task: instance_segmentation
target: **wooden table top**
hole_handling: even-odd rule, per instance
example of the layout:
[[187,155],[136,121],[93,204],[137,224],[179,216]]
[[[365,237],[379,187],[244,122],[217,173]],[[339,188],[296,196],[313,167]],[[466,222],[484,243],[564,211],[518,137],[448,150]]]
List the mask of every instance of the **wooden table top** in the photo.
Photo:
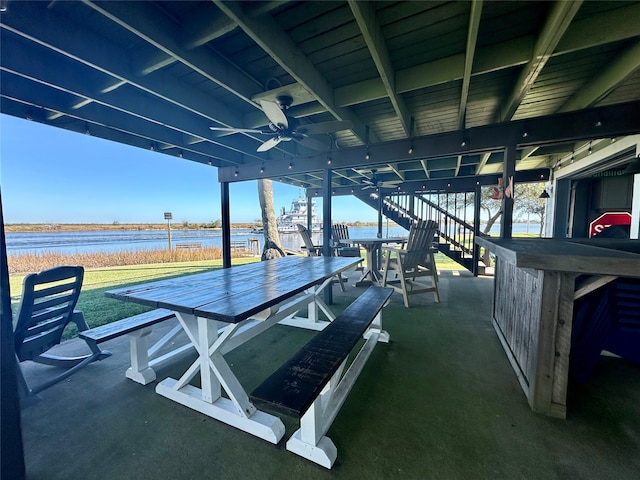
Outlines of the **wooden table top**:
[[155,308],[163,308],[231,323],[237,323],[259,312],[301,292],[355,265],[362,260],[358,257],[307,257],[289,256],[278,259],[237,266],[227,269],[218,269],[203,273],[189,275],[106,291],[106,297],[142,304]]
[[407,241],[407,237],[392,237],[386,238],[369,237],[365,238],[352,238],[346,239],[339,241],[342,243],[347,243],[352,244],[357,243],[363,245],[368,245],[388,243],[399,243]]
[[521,268],[591,274],[596,274],[640,277],[640,255],[633,253],[639,241],[635,240],[628,240],[627,248],[621,249],[622,244],[620,240],[610,244],[616,248],[608,248],[607,242],[594,242],[590,244],[585,244],[585,239],[554,239],[524,238],[502,239],[498,238],[476,237],[476,243],[494,253],[500,258]]

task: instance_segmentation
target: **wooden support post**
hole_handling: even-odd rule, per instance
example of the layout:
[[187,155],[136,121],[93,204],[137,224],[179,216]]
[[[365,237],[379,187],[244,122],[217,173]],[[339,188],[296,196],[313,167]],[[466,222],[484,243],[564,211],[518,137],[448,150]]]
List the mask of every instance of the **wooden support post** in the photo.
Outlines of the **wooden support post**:
[[306,225],[309,232],[313,233],[313,198],[309,195],[307,195],[307,216],[306,221],[307,225]]
[[229,182],[221,182],[221,205],[222,227],[222,246],[223,268],[231,268],[231,224],[230,215],[229,192]]
[[[330,168],[326,168],[323,172],[323,232],[322,236],[323,256],[327,257],[332,255],[331,240],[331,231],[332,217],[331,206],[332,186],[331,182],[332,176],[332,171]],[[333,303],[332,292],[332,288],[326,288],[324,291],[324,300],[327,305],[331,305]]]
[[512,238],[513,210],[514,201],[513,200],[513,192],[508,196],[506,195],[508,186],[513,190],[513,181],[510,184],[509,179],[514,179],[515,176],[516,144],[505,147],[504,154],[503,181],[504,191],[502,202],[502,213],[500,237],[503,238],[508,239]]
[[0,196],[0,345],[1,379],[0,388],[2,392],[1,413],[2,425],[0,445],[0,477],[24,480],[25,476],[25,470],[24,455],[22,439],[17,370],[19,367],[15,354],[9,278],[1,195]]
[[[478,183],[475,188],[474,197],[474,215],[473,224],[474,228],[473,255],[473,265],[472,272],[474,276],[477,276],[479,272],[479,268],[478,264],[480,256],[479,254],[481,247],[475,242],[475,238],[479,237],[480,231],[481,200],[481,187]],[[487,267],[490,265],[486,265]]]

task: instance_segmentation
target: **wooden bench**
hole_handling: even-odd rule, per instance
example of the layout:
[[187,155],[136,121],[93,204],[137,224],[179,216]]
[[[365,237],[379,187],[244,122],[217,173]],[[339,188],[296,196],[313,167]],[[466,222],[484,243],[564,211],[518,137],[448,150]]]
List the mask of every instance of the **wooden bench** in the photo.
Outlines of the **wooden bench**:
[[202,247],[202,242],[192,242],[188,243],[176,243],[175,248],[177,250],[202,250],[203,246]]
[[[389,342],[388,334],[381,329],[381,310],[392,294],[392,288],[370,287],[338,316],[250,394],[250,399],[258,406],[300,419],[300,427],[287,441],[287,449],[327,468],[331,468],[337,456],[337,449],[326,434],[377,342]],[[347,372],[342,375],[350,354],[363,336],[366,340],[356,355]]]
[[152,331],[153,326],[164,321],[175,318],[174,312],[166,309],[157,309],[87,330],[79,332],[79,337],[84,339],[90,346],[94,346],[124,335],[129,335],[130,341],[131,366],[126,373],[127,377],[139,383],[145,385],[156,379],[154,368],[192,348],[191,342],[161,356],[156,356],[160,349],[172,341],[182,330],[179,324],[172,329],[151,347],[147,348],[146,338]]
[[230,247],[231,251],[237,255],[244,255],[249,253],[248,246],[248,242],[240,240],[232,240],[230,243]]

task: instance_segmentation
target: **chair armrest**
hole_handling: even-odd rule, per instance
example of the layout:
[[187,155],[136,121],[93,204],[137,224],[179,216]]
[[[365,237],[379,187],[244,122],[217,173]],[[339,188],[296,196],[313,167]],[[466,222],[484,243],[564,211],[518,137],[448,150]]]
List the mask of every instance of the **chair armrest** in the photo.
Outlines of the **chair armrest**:
[[75,323],[77,327],[78,331],[84,331],[89,329],[82,311],[75,309],[74,310],[72,316],[71,321]]

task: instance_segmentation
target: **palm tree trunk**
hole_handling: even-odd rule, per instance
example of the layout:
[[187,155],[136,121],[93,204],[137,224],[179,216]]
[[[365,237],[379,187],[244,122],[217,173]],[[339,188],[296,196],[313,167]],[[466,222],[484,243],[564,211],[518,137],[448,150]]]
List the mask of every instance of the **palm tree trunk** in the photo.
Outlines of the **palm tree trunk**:
[[264,229],[264,245],[261,260],[266,260],[283,257],[285,253],[280,243],[277,227],[275,212],[273,202],[273,192],[271,179],[259,179],[257,183],[259,200],[262,214],[262,221]]

